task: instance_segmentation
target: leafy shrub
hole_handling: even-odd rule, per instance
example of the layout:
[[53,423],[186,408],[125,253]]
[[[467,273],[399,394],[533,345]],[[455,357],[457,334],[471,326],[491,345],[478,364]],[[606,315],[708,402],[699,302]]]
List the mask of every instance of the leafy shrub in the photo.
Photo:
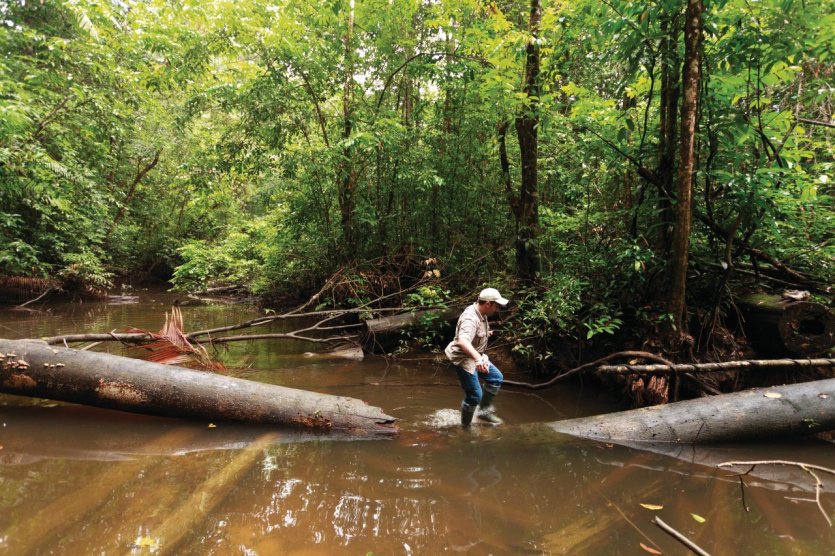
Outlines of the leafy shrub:
[[107,270],[98,256],[90,252],[65,254],[63,258],[65,265],[57,273],[64,289],[70,291],[101,291],[112,287],[113,274]]

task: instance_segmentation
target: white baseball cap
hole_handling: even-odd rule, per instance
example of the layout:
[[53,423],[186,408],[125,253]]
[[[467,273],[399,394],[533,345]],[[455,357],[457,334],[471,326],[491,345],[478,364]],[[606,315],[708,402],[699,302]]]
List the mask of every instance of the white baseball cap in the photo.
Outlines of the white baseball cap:
[[481,291],[479,295],[478,299],[484,301],[492,301],[504,306],[510,301],[502,297],[498,290],[494,288],[486,288]]

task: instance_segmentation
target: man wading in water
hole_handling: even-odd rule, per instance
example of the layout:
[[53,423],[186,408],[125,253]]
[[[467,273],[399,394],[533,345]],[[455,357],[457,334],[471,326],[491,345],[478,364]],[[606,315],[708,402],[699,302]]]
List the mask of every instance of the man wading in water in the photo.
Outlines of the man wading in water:
[[[488,356],[484,353],[489,337],[492,333],[489,329],[487,318],[496,314],[508,301],[494,288],[488,288],[481,291],[476,302],[463,311],[457,322],[455,337],[445,350],[445,354],[454,365],[461,385],[465,393],[465,397],[461,407],[461,424],[465,429],[470,426],[477,407],[480,407],[478,418],[497,426],[503,422],[495,413],[493,401],[499,390],[503,381],[503,376],[500,370],[489,361]],[[478,374],[484,375],[484,388],[480,385]]]

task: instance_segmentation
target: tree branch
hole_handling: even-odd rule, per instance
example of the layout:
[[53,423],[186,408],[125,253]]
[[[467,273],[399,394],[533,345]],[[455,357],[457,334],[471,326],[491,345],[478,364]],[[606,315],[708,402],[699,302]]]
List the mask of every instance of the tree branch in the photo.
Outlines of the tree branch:
[[795,119],[799,122],[806,123],[811,125],[822,126],[826,127],[835,128],[835,123],[808,119],[804,118],[796,117]]
[[505,380],[502,385],[522,387],[533,389],[540,389],[548,387],[560,381],[593,367],[595,367],[606,361],[619,357],[637,357],[652,360],[660,363],[664,365],[673,365],[673,363],[661,357],[651,353],[642,351],[622,351],[605,356],[592,362],[581,365],[556,376],[547,382],[536,384]]

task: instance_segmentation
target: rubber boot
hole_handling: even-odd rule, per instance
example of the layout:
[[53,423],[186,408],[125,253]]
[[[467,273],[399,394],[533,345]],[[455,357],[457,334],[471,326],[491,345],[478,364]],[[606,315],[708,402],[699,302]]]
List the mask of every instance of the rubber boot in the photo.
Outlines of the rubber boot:
[[504,421],[495,414],[495,409],[493,405],[493,401],[498,392],[500,387],[492,384],[484,384],[483,393],[479,407],[478,418],[481,420],[494,425],[500,425]]
[[461,410],[461,424],[463,428],[467,429],[470,425],[477,407],[476,405],[470,405],[462,401]]

